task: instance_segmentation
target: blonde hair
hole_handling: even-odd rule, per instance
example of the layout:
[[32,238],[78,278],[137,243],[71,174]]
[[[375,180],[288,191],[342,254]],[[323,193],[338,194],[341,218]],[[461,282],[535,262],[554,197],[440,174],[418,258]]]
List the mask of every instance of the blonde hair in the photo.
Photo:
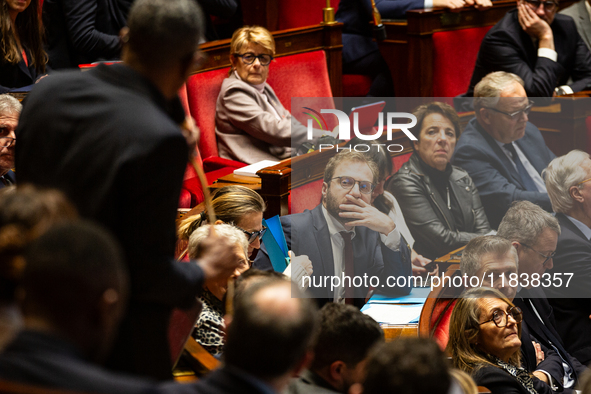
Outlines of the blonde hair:
[[[480,332],[480,324],[479,320],[482,312],[480,305],[479,300],[483,298],[496,298],[501,300],[511,307],[515,305],[499,291],[495,289],[484,287],[469,289],[457,302],[453,310],[450,321],[449,330],[449,339],[447,347],[447,352],[452,356],[453,367],[457,368],[470,374],[475,370],[484,366],[498,366],[490,361],[487,354],[481,350],[477,345],[477,339]],[[509,359],[509,363],[517,367],[521,366],[521,360],[520,351],[516,351]],[[521,323],[518,323],[518,334],[521,339]]]
[[[266,208],[265,202],[258,193],[246,187],[237,185],[230,185],[219,189],[212,195],[212,206],[217,218],[225,223],[232,224],[237,224],[246,214],[264,212]],[[192,232],[206,221],[205,210],[204,212],[183,218],[179,225],[177,232],[180,239],[189,239]]]
[[[239,52],[244,46],[250,43],[256,43],[268,51],[273,57],[275,54],[275,42],[273,36],[266,28],[259,26],[244,26],[244,27],[237,29],[233,34],[230,46],[230,56],[234,57],[234,54]],[[235,69],[232,66],[230,73]]]
[[[248,254],[248,241],[241,230],[229,224],[220,224],[215,226],[215,235],[227,239],[233,244],[240,247],[246,257]],[[188,249],[188,254],[191,259],[195,259],[199,257],[201,243],[207,238],[209,237],[211,225],[206,225],[199,228],[190,235]]]
[[465,372],[455,368],[451,368],[449,372],[453,380],[457,382],[461,389],[464,394],[478,394],[478,388],[476,384],[470,375]]

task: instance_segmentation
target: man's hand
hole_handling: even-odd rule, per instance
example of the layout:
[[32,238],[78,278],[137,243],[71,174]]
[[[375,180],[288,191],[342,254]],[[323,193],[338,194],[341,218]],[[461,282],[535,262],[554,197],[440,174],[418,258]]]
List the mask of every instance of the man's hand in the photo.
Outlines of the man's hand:
[[547,22],[542,19],[522,0],[518,5],[518,20],[523,30],[529,35],[539,40],[539,48],[548,48],[552,50],[555,50],[552,30]]
[[484,10],[489,8],[492,7],[492,2],[489,0],[466,0],[465,2],[465,6],[473,6],[477,9],[480,10]]
[[185,121],[181,124],[180,128],[183,135],[187,141],[187,144],[189,148],[189,156],[192,157],[196,152],[196,146],[199,139],[200,131],[196,124],[194,120],[191,116],[186,116]]
[[242,257],[240,253],[240,248],[236,247],[236,244],[225,237],[218,236],[212,228],[210,228],[208,237],[202,241],[200,248],[200,252],[197,258],[197,264],[203,269],[206,282],[215,282],[227,280],[241,264]]
[[468,0],[473,2],[472,3],[472,4],[468,4],[463,0],[433,0],[433,7],[440,7],[452,9],[456,9],[464,7],[466,5],[472,5],[473,3],[474,0]]
[[[424,257],[425,256],[419,255],[413,248],[411,251],[411,257],[412,269],[413,275],[418,276],[424,276],[429,274],[430,272],[424,268],[425,265],[431,262],[431,260]],[[438,271],[438,267],[434,272]]]
[[537,365],[545,359],[545,357],[544,353],[541,348],[541,345],[538,343],[534,341],[532,341],[536,354],[536,365]]
[[540,380],[545,383],[549,385],[550,385],[550,383],[546,374],[540,371],[534,371],[532,374]]
[[345,212],[340,212],[339,215],[342,218],[354,219],[346,224],[348,226],[364,226],[370,229],[385,235],[387,235],[395,228],[395,224],[391,218],[363,200],[348,194],[346,197],[351,204],[342,204],[338,207]]

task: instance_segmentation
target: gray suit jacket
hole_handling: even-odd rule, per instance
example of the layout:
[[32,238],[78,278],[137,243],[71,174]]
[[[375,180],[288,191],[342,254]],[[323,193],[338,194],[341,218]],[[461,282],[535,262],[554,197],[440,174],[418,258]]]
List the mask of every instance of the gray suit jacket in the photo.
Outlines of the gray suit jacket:
[[571,16],[574,20],[579,34],[591,50],[591,23],[590,16],[586,7],[585,2],[587,0],[581,0],[576,3],[560,11],[560,13],[566,15]]
[[[270,86],[265,82],[264,87],[264,93],[268,100],[253,86],[241,80],[234,73],[223,81],[221,90],[216,103],[216,117],[215,121],[217,142],[220,157],[241,161],[250,164],[263,160],[281,160],[290,157],[292,152],[291,146],[297,147],[306,141],[307,129],[293,117],[283,106]],[[281,119],[277,118],[272,108],[276,110]]]

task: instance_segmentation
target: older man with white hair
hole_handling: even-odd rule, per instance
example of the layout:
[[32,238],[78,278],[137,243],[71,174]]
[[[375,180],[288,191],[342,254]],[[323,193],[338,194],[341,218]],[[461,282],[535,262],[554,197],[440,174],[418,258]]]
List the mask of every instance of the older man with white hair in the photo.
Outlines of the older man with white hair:
[[563,339],[568,351],[582,363],[587,365],[591,360],[591,299],[591,257],[591,178],[591,159],[589,154],[575,149],[566,155],[554,159],[544,173],[549,196],[561,228],[554,260],[554,268],[550,271],[552,286],[545,289],[550,302],[554,309],[559,333]]
[[0,181],[0,189],[15,184],[15,175],[13,171],[15,158],[15,143],[16,141],[15,130],[18,124],[22,106],[18,100],[8,94],[2,94],[0,97]]

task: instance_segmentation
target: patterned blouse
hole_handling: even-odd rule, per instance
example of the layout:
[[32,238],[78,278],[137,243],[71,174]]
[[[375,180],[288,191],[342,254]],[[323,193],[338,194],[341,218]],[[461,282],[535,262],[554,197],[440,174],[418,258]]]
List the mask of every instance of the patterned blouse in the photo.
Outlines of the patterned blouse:
[[200,299],[203,305],[203,308],[192,334],[193,338],[200,344],[210,353],[215,356],[221,354],[225,340],[225,326],[223,320],[223,302],[218,299],[208,290],[205,288]]

